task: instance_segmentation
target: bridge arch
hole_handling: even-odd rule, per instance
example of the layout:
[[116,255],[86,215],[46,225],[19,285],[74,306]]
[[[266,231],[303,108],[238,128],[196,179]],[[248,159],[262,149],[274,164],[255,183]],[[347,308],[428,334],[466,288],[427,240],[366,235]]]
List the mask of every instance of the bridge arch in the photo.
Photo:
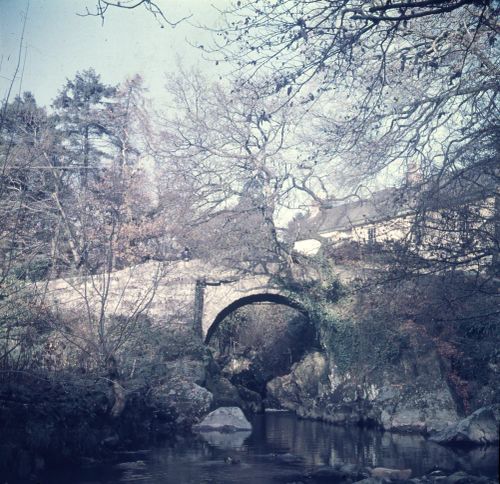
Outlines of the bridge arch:
[[212,314],[212,321],[206,321],[205,342],[208,344],[212,336],[222,321],[229,315],[236,310],[244,306],[255,303],[264,302],[269,302],[287,306],[297,310],[299,312],[308,317],[308,313],[303,305],[289,296],[276,292],[264,292],[260,291],[252,294],[238,297],[229,302],[226,300],[222,308],[216,313],[215,318]]

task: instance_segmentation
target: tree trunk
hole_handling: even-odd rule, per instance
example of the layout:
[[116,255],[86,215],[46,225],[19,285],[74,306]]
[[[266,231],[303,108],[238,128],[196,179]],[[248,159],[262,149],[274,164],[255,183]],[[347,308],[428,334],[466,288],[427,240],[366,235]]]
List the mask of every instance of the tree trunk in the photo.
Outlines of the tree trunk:
[[112,355],[110,355],[107,360],[108,377],[112,385],[114,401],[114,403],[110,413],[113,418],[118,418],[122,413],[125,407],[126,402],[126,398],[125,391],[123,387],[120,382],[120,377],[117,363],[115,357]]

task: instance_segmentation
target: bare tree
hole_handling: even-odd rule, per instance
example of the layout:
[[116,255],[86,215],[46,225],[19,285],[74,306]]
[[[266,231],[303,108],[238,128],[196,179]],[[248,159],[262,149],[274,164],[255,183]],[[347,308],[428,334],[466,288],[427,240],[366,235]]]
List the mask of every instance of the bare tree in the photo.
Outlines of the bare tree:
[[[127,83],[110,97],[98,114],[92,112],[89,99],[100,100],[102,86],[95,82],[81,82],[78,93],[60,97],[61,107],[72,103],[71,127],[61,125],[61,117],[49,116],[28,92],[3,108],[3,121],[0,136],[1,175],[0,182],[0,365],[7,376],[17,371],[83,370],[110,380],[115,396],[113,415],[117,416],[123,408],[125,395],[123,387],[124,369],[128,364],[124,348],[143,337],[148,323],[145,314],[154,295],[163,268],[159,264],[153,281],[145,285],[135,298],[127,298],[129,306],[125,316],[117,313],[128,284],[128,279],[114,280],[115,269],[144,262],[152,253],[148,240],[162,230],[159,221],[150,218],[154,202],[150,195],[148,175],[140,168],[139,128],[144,116],[140,83],[137,79]],[[47,310],[46,289],[54,278],[62,274],[68,278],[78,304],[74,319],[56,317]]]
[[[287,104],[304,103],[310,107],[309,143],[305,146],[311,149],[309,167],[324,184],[310,191],[327,207],[346,196],[365,194],[387,184],[401,187],[415,215],[415,225],[408,233],[408,242],[414,244],[421,239],[419,231],[435,232],[437,225],[441,228],[441,255],[451,238],[443,234],[459,233],[449,224],[452,211],[456,220],[473,193],[480,194],[484,208],[476,210],[476,220],[469,223],[469,230],[476,228],[476,240],[485,238],[483,232],[487,229],[488,248],[478,252],[478,245],[461,243],[455,254],[440,259],[448,268],[479,256],[489,260],[498,258],[498,207],[499,114],[497,98],[499,89],[498,3],[488,1],[420,1],[410,2],[312,1],[285,0],[271,3],[238,2],[226,11],[227,25],[220,33],[219,45],[213,53],[238,64],[242,83],[260,83],[262,95],[272,96],[285,91],[288,96]],[[436,210],[442,213],[437,223]]]
[[291,109],[277,110],[278,102],[261,99],[257,90],[247,86],[241,90],[233,89],[222,84],[210,83],[199,74],[182,72],[180,76],[169,79],[168,89],[173,98],[172,109],[160,120],[161,128],[155,154],[160,170],[165,170],[181,186],[190,187],[191,199],[191,228],[200,227],[205,237],[210,231],[213,239],[209,249],[216,251],[225,245],[227,255],[234,260],[238,258],[263,262],[283,262],[286,257],[283,250],[278,221],[281,213],[295,203],[293,196],[295,177],[292,159],[298,157],[292,135],[297,126],[298,114]]
[[105,17],[109,9],[115,9],[134,10],[142,7],[154,17],[158,22],[161,28],[164,28],[164,23],[172,27],[173,27],[190,17],[185,17],[175,21],[169,19],[164,13],[164,8],[160,6],[160,2],[149,0],[123,0],[119,1],[103,0],[97,0],[96,4],[92,9],[86,8],[85,13],[79,13],[80,16],[89,16],[100,17],[104,24]]

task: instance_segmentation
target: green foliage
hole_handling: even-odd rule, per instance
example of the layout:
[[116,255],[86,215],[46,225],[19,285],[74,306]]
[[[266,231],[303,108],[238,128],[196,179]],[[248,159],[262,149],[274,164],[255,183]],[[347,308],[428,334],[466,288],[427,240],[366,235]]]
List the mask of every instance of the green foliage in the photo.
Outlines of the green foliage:
[[403,350],[409,347],[409,336],[397,330],[397,322],[392,323],[379,318],[376,314],[370,317],[358,321],[354,313],[348,316],[333,313],[328,320],[323,323],[321,333],[321,341],[327,353],[331,356],[337,367],[343,373],[364,368],[373,368],[397,364],[401,356]]
[[51,262],[49,258],[45,256],[37,256],[32,259],[26,262],[15,265],[12,271],[15,277],[21,280],[28,280],[32,282],[40,281],[46,277],[48,273],[51,266]]
[[[416,359],[425,348],[433,348],[442,359],[446,361],[450,380],[470,389],[491,385],[497,378],[497,370],[500,354],[499,347],[497,299],[492,281],[487,279],[482,284],[482,292],[477,291],[477,279],[462,273],[446,273],[436,276],[422,276],[417,279],[366,285],[340,289],[338,299],[328,297],[327,292],[332,285],[326,277],[315,285],[310,292],[302,293],[301,300],[312,316],[312,320],[317,326],[321,344],[341,372],[369,370],[398,364],[412,353]],[[473,400],[475,396],[461,389],[465,399]],[[473,406],[489,403],[478,400]]]
[[333,357],[336,364],[341,372],[348,371],[359,357],[360,337],[359,331],[355,330],[350,320],[340,320],[331,318],[322,322],[321,332],[320,330],[322,344],[329,354]]
[[286,289],[291,300],[296,301],[307,313],[311,322],[319,333],[325,325],[329,326],[332,318],[330,313],[331,307],[339,301],[347,294],[346,289],[335,275],[331,261],[321,256],[308,259],[302,263],[306,265],[311,275],[306,278],[282,278],[278,280],[279,284]]
[[391,314],[391,305],[383,302],[388,295],[374,286],[364,294],[356,292],[354,285],[349,287],[341,283],[335,273],[332,259],[320,255],[308,261],[318,277],[305,281],[283,281],[290,292],[290,297],[299,302],[307,312],[316,329],[320,345],[331,357],[340,371],[345,373],[363,367],[379,367],[397,363],[403,350],[409,347],[409,336],[398,329],[401,323],[400,315]]

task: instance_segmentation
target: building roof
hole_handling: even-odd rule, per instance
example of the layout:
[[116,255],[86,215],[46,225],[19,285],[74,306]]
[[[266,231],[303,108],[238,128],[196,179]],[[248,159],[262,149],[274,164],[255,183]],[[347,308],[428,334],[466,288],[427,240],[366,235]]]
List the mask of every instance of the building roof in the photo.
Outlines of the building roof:
[[371,223],[375,223],[414,213],[418,210],[436,210],[453,207],[476,200],[485,199],[493,194],[496,184],[491,175],[468,173],[467,176],[458,176],[454,179],[442,180],[435,179],[419,186],[414,186],[399,188],[387,188],[373,193],[371,197],[366,199],[359,199],[331,206],[324,206],[314,215],[300,221],[299,239],[313,238],[322,233],[348,230],[354,227]]
[[410,205],[404,198],[401,191],[394,188],[389,188],[376,192],[368,199],[359,199],[349,202],[327,207],[320,208],[319,212],[315,215],[300,221],[299,238],[307,238],[318,234],[327,232],[348,230],[352,227],[394,218],[402,215],[411,211]]
[[388,219],[393,218],[408,211],[410,207],[403,199],[401,192],[391,188],[374,193],[370,199],[361,199],[348,203],[336,206],[324,210],[317,216],[322,218],[318,227],[318,231],[323,232],[337,230],[346,230],[354,226],[366,224]]

